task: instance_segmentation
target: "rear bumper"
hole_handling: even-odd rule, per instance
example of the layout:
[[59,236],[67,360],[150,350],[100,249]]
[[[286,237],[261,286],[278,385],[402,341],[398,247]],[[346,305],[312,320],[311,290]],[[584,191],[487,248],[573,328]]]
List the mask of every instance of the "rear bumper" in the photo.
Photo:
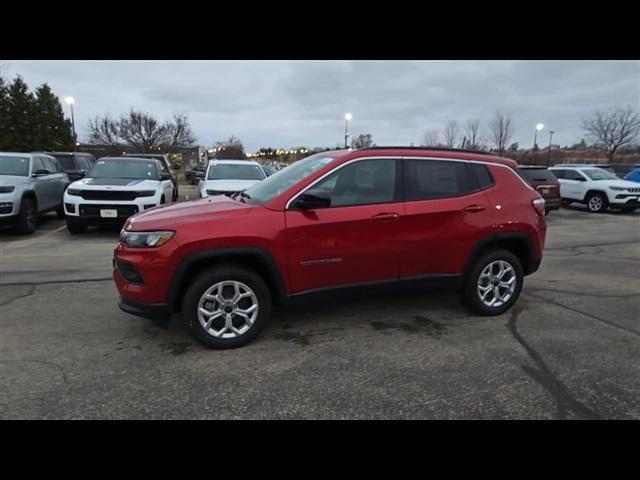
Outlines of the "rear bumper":
[[561,198],[559,197],[556,197],[552,198],[544,198],[545,202],[545,210],[549,211],[552,210],[560,209],[561,203]]

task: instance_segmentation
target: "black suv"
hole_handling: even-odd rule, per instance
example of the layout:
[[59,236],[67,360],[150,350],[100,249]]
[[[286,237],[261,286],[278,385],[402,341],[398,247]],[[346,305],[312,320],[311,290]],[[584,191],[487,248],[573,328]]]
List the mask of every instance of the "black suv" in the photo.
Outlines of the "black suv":
[[95,162],[95,156],[89,153],[79,152],[36,152],[49,155],[55,158],[69,178],[71,182],[77,181],[85,176],[88,171],[92,168]]
[[172,202],[178,201],[178,184],[177,175],[171,167],[167,155],[161,154],[123,154],[122,157],[148,158],[152,158],[156,159],[160,162],[162,169],[162,173],[170,173],[172,183],[174,187],[173,191]]

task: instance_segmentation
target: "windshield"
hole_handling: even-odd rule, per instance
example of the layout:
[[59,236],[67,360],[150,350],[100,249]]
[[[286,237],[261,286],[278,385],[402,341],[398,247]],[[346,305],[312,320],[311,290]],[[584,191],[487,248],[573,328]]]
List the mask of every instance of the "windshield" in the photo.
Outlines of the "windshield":
[[0,156],[0,175],[28,176],[29,170],[29,157],[24,157],[6,156],[2,155],[4,156]]
[[213,164],[209,170],[207,180],[262,180],[264,177],[263,173],[259,166],[255,165],[237,164]]
[[328,157],[322,154],[316,154],[294,163],[278,171],[261,182],[251,187],[245,191],[245,197],[248,203],[257,204],[263,204],[279,195],[314,172],[323,167],[333,160],[333,157]]
[[60,164],[65,171],[70,170],[76,170],[76,167],[73,160],[73,157],[64,155],[51,155],[53,156],[57,159]]
[[148,162],[138,160],[134,161],[120,160],[98,160],[87,176],[94,178],[117,178],[146,179],[157,180],[159,177],[155,162]]
[[585,174],[592,180],[596,181],[601,180],[619,180],[619,178],[614,174],[600,168],[593,168],[591,169],[582,169],[581,171]]
[[535,169],[521,168],[520,170],[525,177],[530,181],[547,182],[555,183],[557,179],[553,173],[545,168]]

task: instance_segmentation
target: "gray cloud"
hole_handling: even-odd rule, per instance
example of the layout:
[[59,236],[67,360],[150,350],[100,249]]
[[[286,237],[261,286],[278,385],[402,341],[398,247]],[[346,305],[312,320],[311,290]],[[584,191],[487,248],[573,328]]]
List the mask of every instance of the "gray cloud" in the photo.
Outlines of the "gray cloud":
[[[470,119],[480,118],[484,127],[494,111],[499,109],[513,116],[516,129],[515,141],[527,147],[533,141],[533,125],[540,121],[556,132],[553,143],[570,144],[581,139],[580,119],[594,110],[629,105],[640,108],[640,62],[632,61],[218,61],[4,61],[4,76],[22,75],[32,88],[46,81],[60,97],[71,95],[76,99],[76,117],[81,137],[85,136],[87,119],[102,113],[121,114],[133,106],[167,119],[174,112],[187,112],[200,144],[207,146],[231,134],[239,136],[250,151],[265,146],[331,146],[341,143],[344,125],[343,115],[347,111],[353,113],[352,134],[371,132],[378,144],[417,144],[426,129],[442,128],[448,120],[455,119],[462,124]],[[543,132],[540,143],[546,143],[548,136]]]

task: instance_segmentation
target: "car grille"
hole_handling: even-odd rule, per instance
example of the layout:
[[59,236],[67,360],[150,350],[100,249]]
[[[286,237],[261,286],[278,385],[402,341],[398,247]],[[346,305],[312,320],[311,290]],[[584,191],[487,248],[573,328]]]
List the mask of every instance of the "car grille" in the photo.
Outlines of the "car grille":
[[640,193],[640,188],[628,188],[627,190],[631,193]]
[[113,191],[89,190],[85,190],[80,192],[81,197],[86,200],[96,200],[119,201],[130,201],[135,199],[140,196],[140,192],[134,191]]
[[12,212],[13,210],[13,203],[9,202],[2,202],[4,203],[0,203],[0,214],[8,214]]
[[96,217],[100,217],[100,210],[104,209],[108,209],[117,210],[118,218],[120,219],[127,218],[132,215],[138,212],[137,206],[133,205],[94,205],[80,204],[79,209],[80,215],[85,216]]

